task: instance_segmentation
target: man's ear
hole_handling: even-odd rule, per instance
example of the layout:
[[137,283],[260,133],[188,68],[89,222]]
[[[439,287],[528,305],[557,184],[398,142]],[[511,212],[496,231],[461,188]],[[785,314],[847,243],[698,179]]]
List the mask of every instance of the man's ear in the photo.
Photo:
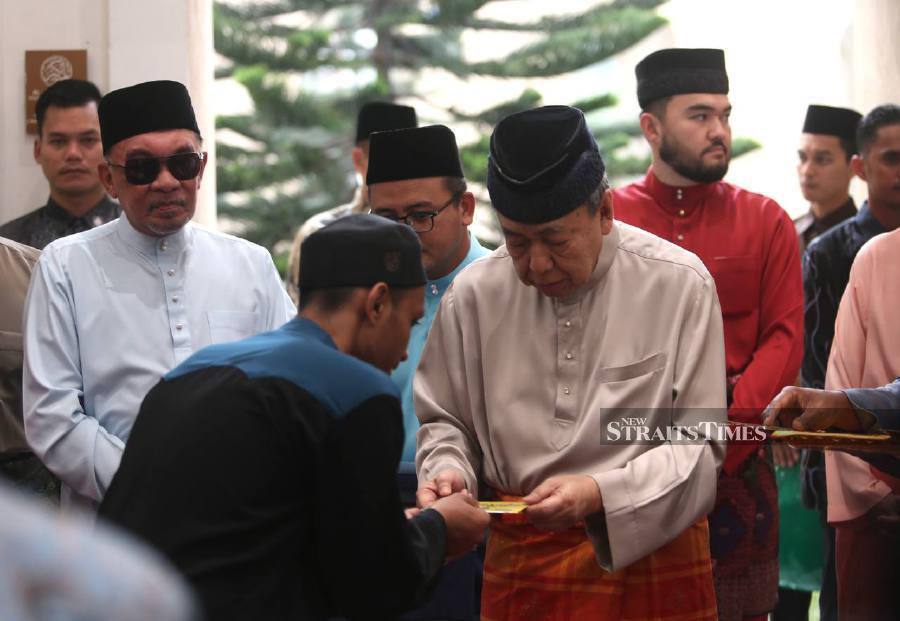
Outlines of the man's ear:
[[366,320],[371,323],[376,324],[380,323],[391,311],[392,305],[392,301],[389,288],[385,282],[378,282],[368,290],[364,311]]
[[661,123],[654,115],[648,112],[641,112],[639,119],[639,124],[642,132],[646,140],[653,146],[658,145],[661,141]]
[[474,193],[467,191],[461,195],[459,204],[462,209],[462,220],[464,225],[467,226],[471,225],[474,219],[475,202]]
[[352,150],[351,154],[353,166],[355,170],[362,178],[364,184],[367,170],[367,155],[361,146],[355,146]]
[[114,185],[112,175],[112,170],[104,159],[98,165],[98,175],[101,182],[110,196],[114,198],[118,198],[118,194]]
[[863,158],[858,154],[852,156],[851,163],[851,167],[855,175],[864,181],[867,181],[867,178]]
[[41,144],[41,138],[39,137],[34,140],[33,149],[33,157],[36,163],[40,164]]
[[601,229],[603,236],[611,233],[614,216],[614,200],[611,190],[606,190],[603,195],[600,207],[601,225]]

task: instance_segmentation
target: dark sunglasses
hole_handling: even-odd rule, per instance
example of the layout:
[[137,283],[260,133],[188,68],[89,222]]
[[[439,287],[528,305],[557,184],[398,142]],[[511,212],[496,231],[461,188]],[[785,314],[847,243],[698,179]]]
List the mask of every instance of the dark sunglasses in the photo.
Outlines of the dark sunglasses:
[[200,172],[203,162],[206,158],[207,153],[186,152],[162,157],[152,157],[127,159],[123,165],[113,163],[107,160],[109,166],[122,169],[127,182],[133,185],[147,185],[156,180],[164,165],[176,180],[184,181],[196,178]]

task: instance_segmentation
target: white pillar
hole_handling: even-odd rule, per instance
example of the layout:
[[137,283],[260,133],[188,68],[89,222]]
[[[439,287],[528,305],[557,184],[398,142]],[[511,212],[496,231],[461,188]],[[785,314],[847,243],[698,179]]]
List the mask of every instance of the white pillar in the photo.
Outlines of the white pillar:
[[888,103],[900,104],[900,3],[896,0],[855,0],[853,19],[847,55],[848,77],[846,81],[850,99],[861,113],[865,114],[877,105]]

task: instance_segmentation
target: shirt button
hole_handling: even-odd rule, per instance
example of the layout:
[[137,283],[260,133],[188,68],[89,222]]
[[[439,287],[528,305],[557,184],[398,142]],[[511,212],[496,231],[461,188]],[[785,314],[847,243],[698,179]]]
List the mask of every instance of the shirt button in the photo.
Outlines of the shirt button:
[[676,198],[680,200],[682,199],[683,195],[683,193],[681,189],[680,188],[676,190]]
[[571,352],[567,352],[565,356],[567,360],[572,360],[574,356],[573,355]]
[[567,320],[566,320],[564,324],[565,327],[567,328],[571,327],[571,321]]
[[570,394],[570,390],[568,386],[564,386],[563,389],[564,394],[568,395]]
[[167,244],[165,241],[161,241],[159,246],[160,250],[165,251],[167,248]]
[[175,272],[175,270],[173,269],[169,269],[167,272],[168,275],[170,276],[174,276]]
[[183,324],[176,324],[176,326],[175,326],[177,331],[181,331],[183,328]]
[[431,293],[434,295],[438,295],[439,291],[437,285],[433,284],[431,286]]
[[681,216],[685,216],[685,212],[686,213],[684,209],[680,209],[678,212],[678,215]]
[[684,239],[684,235],[682,234],[678,234],[677,236],[677,240],[679,241],[683,241]]
[[179,297],[177,296],[173,296],[172,298],[172,302],[175,303],[177,303],[179,301]]

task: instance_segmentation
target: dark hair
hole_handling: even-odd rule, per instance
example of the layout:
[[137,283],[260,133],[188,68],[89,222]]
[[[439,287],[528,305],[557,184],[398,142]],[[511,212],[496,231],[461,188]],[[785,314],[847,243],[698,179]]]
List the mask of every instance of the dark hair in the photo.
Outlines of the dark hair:
[[467,184],[464,178],[454,177],[445,177],[444,180],[445,187],[452,195],[464,193],[467,189]]
[[322,311],[331,313],[336,311],[347,303],[357,288],[353,287],[319,288],[314,289],[299,287],[298,311],[302,311],[310,306],[315,305]]
[[609,189],[609,182],[606,174],[604,174],[598,186],[589,196],[587,200],[587,214],[593,217],[600,209],[604,195]]
[[667,106],[673,96],[668,96],[657,99],[650,102],[643,108],[643,112],[649,113],[661,120],[664,118]]
[[[315,304],[319,311],[326,313],[337,312],[340,308],[348,303],[354,292],[360,289],[369,289],[365,287],[343,287],[310,289],[299,287],[298,313]],[[395,303],[403,293],[414,288],[394,287],[389,287],[389,295]]]
[[857,136],[856,140],[858,149],[860,154],[864,154],[876,139],[878,130],[882,127],[896,124],[900,124],[900,106],[893,104],[883,104],[873,109],[861,119],[857,129]]
[[838,137],[839,142],[840,146],[843,151],[848,162],[852,159],[852,156],[858,153],[856,142],[855,138],[843,137]]
[[98,106],[101,99],[100,92],[96,85],[88,81],[76,79],[69,79],[55,82],[39,96],[35,107],[38,135],[41,136],[47,109],[51,106],[63,108],[80,107],[94,101]]

